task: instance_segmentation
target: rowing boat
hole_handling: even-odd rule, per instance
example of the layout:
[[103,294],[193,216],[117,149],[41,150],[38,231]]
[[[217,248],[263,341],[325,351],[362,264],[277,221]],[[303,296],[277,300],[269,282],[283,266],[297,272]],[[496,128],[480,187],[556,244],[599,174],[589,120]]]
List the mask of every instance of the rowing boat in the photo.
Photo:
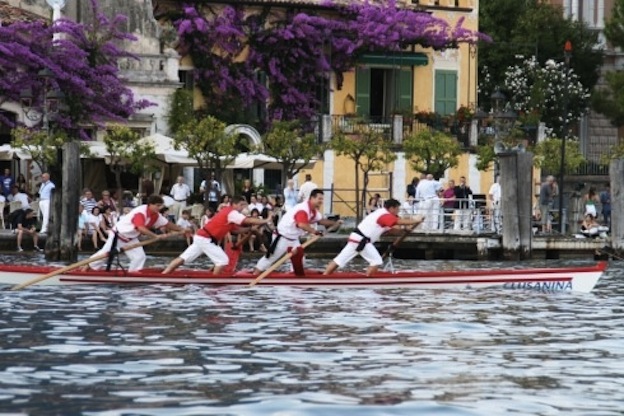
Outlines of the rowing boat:
[[[305,277],[295,276],[291,273],[272,273],[260,282],[259,285],[316,287],[382,287],[386,288],[407,287],[430,289],[458,289],[492,287],[514,290],[562,291],[591,292],[606,269],[608,263],[603,261],[589,266],[550,268],[530,268],[491,270],[412,271],[380,272],[373,277],[368,277],[358,272],[337,272],[329,276],[322,275],[320,271],[308,271]],[[232,274],[217,276],[205,271],[180,269],[168,275],[162,275],[161,270],[145,269],[140,272],[127,273],[121,270],[107,271],[73,271],[64,273],[41,282],[45,285],[106,284],[185,284],[242,286],[250,283],[256,276],[247,272],[237,272]],[[18,285],[59,269],[51,266],[0,265],[0,284]]]

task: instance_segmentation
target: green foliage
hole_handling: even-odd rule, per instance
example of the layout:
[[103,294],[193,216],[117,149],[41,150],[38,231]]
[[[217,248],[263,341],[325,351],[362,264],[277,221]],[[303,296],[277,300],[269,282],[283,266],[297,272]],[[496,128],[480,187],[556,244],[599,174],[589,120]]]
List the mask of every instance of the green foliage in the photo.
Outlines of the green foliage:
[[624,157],[624,141],[610,147],[607,153],[601,155],[600,164],[605,165],[609,165],[612,160],[623,159]]
[[189,156],[197,161],[200,170],[214,169],[218,180],[221,176],[221,171],[234,160],[238,152],[236,147],[237,139],[236,135],[225,133],[226,124],[212,116],[208,116],[199,120],[193,119],[182,125],[174,136],[174,144],[177,149],[184,148],[189,154]]
[[493,145],[487,144],[477,146],[477,159],[476,168],[480,171],[487,171],[496,157],[494,150]]
[[434,177],[439,178],[443,176],[446,169],[457,166],[459,162],[459,156],[463,153],[462,148],[458,141],[453,137],[440,131],[426,130],[421,131],[404,137],[403,144],[403,148],[411,166],[414,170],[424,173],[431,173]]
[[353,133],[347,134],[343,132],[334,135],[330,143],[330,147],[339,155],[346,156],[355,162],[355,172],[356,214],[358,220],[362,218],[362,204],[359,202],[363,200],[360,194],[360,187],[359,174],[361,171],[364,175],[364,185],[362,189],[362,195],[366,194],[368,179],[368,175],[370,172],[383,170],[387,164],[396,160],[396,156],[391,147],[391,143],[380,133],[364,124],[353,124]]
[[19,127],[12,130],[12,135],[13,139],[12,144],[13,147],[22,149],[31,155],[32,159],[39,167],[42,172],[49,171],[49,167],[57,165],[58,157],[58,149],[62,147],[67,140],[66,134],[56,131],[49,134],[46,131],[29,129],[24,127]]
[[109,128],[103,139],[106,149],[110,156],[110,166],[112,171],[121,173],[125,170],[129,170],[137,174],[143,173],[148,165],[156,158],[154,144],[141,141],[141,136],[127,126],[115,125]]
[[194,118],[193,97],[193,91],[185,88],[179,88],[171,95],[168,119],[169,121],[169,128],[174,135],[179,131],[182,126],[190,121]]
[[[606,116],[614,126],[618,127],[624,125],[624,71],[610,72],[605,74],[606,87],[597,89],[592,96],[592,106],[598,112]],[[624,47],[624,0],[616,0],[609,19],[605,23],[605,35],[609,42],[616,47]]]
[[[549,138],[542,141],[536,145],[534,150],[535,154],[534,164],[547,172],[556,174],[560,172],[561,162],[561,153],[562,141],[558,138]],[[565,147],[565,172],[568,173],[577,169],[586,161],[581,152],[579,141],[572,139],[567,139]]]
[[[270,129],[262,138],[263,146],[262,152],[277,159],[282,165],[282,184],[285,186],[287,178],[291,178],[295,175],[316,156],[323,151],[323,146],[319,145],[315,134],[311,133],[304,133],[301,128],[301,122],[296,121],[278,121],[273,123]],[[302,161],[305,163],[297,165],[297,161]]]
[[[573,47],[571,66],[585,88],[591,90],[596,85],[603,60],[603,52],[599,47],[598,32],[590,29],[582,22],[575,22],[564,17],[560,8],[537,0],[521,1],[516,2],[505,0],[490,0],[480,3],[479,12],[480,30],[492,37],[494,41],[492,44],[482,43],[479,49],[479,66],[480,74],[479,102],[483,108],[489,108],[490,95],[498,86],[502,86],[505,72],[516,55],[529,56],[536,56],[538,62],[542,65],[548,60],[563,61],[563,49],[566,41],[571,40]],[[514,20],[508,17],[514,15]]]

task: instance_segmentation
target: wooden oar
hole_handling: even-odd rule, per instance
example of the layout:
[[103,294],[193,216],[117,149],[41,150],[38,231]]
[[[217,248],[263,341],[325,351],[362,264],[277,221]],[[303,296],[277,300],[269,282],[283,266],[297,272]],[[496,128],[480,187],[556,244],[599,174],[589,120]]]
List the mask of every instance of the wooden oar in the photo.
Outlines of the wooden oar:
[[315,235],[300,246],[294,249],[287,253],[270,267],[249,283],[249,286],[254,286],[264,278],[268,275],[274,271],[293,256],[296,252],[296,250],[304,249],[312,244],[322,237],[319,235]]
[[[29,281],[11,287],[10,290],[15,291],[40,282],[75,269],[89,264],[93,262],[107,258],[110,253],[105,253],[94,257],[91,257],[59,269],[45,275],[32,279]],[[182,234],[179,232],[165,234],[155,238],[142,241],[120,248],[120,253],[144,246],[174,235]]]
[[394,251],[409,234],[420,224],[420,222],[416,224],[415,224],[406,230],[390,244],[382,256],[382,260],[386,258],[394,252]]

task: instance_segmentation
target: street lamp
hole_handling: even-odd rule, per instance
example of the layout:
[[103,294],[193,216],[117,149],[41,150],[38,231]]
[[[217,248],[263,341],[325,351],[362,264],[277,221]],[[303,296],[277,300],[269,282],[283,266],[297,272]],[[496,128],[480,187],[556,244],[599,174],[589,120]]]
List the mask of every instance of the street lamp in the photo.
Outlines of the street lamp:
[[[560,170],[560,174],[558,194],[558,206],[559,230],[560,234],[563,234],[565,230],[563,218],[563,202],[564,200],[563,195],[564,185],[565,163],[565,154],[566,142],[568,131],[567,127],[568,125],[568,95],[567,90],[564,93],[564,112],[562,130]],[[570,40],[566,40],[564,47],[564,59],[566,67],[566,79],[569,78],[570,62],[572,51],[572,44]]]
[[39,71],[38,75],[43,81],[43,92],[44,96],[42,100],[35,97],[31,88],[27,88],[22,91],[20,95],[20,104],[27,119],[33,122],[42,122],[42,130],[49,133],[50,128],[49,123],[51,118],[58,114],[64,95],[58,88],[54,88],[50,89],[50,80],[54,74],[47,68]]
[[494,122],[494,137],[495,141],[494,145],[495,153],[497,154],[509,151],[511,149],[501,141],[501,136],[506,136],[511,132],[514,123],[517,118],[517,114],[509,108],[509,104],[505,95],[497,88],[493,94],[490,97],[492,109],[492,114],[491,116]]

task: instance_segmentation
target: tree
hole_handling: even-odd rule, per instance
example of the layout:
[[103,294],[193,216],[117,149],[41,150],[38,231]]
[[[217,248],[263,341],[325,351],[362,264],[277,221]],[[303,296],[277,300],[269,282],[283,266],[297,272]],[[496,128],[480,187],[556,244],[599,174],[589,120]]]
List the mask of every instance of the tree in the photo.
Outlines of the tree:
[[[492,37],[493,42],[489,44],[482,43],[479,48],[479,69],[480,75],[479,102],[484,108],[488,107],[491,93],[498,87],[502,86],[507,68],[512,65],[515,55],[534,56],[540,65],[544,65],[548,60],[563,61],[563,47],[567,40],[571,41],[574,49],[571,64],[581,83],[585,89],[592,90],[599,78],[599,72],[603,62],[603,54],[596,31],[591,29],[582,21],[573,21],[564,17],[561,8],[536,0],[513,2],[502,0],[491,0],[480,4],[479,13],[480,30]],[[508,17],[514,15],[514,20]]]
[[[614,126],[618,127],[624,125],[624,71],[620,70],[608,71],[605,75],[605,82],[606,86],[596,89],[592,97],[592,104],[594,109],[598,112],[606,116]],[[624,0],[616,0],[612,9],[610,18],[606,19],[604,33],[608,41],[615,47],[624,47]]]
[[[340,132],[333,137],[330,143],[330,147],[339,155],[343,155],[354,161],[355,167],[356,216],[358,221],[362,219],[363,205],[366,201],[366,196],[370,172],[382,170],[387,164],[396,160],[396,156],[391,147],[391,144],[381,133],[369,128],[366,124],[360,123],[354,126],[354,132],[347,134]],[[360,195],[360,182],[359,175],[361,171],[363,174],[363,182],[362,191]]]
[[[50,229],[46,243],[46,259],[51,260],[75,260],[77,254],[73,242],[77,225],[75,220],[79,198],[79,153],[76,141],[80,138],[88,138],[86,130],[94,126],[103,126],[105,122],[125,120],[136,111],[149,105],[148,101],[135,101],[131,91],[120,78],[117,62],[120,58],[133,56],[118,47],[124,41],[135,40],[133,36],[117,29],[126,18],[120,15],[111,20],[100,13],[96,1],[92,0],[93,20],[87,24],[81,24],[65,19],[56,20],[52,25],[41,22],[16,23],[0,27],[0,103],[8,101],[19,102],[23,91],[31,91],[33,99],[31,105],[40,115],[49,92],[54,91],[64,94],[56,116],[50,122],[51,137],[56,137],[57,132],[64,132],[66,140],[62,147],[67,149],[72,159],[67,154],[63,156],[63,172],[52,176],[57,183],[53,198]],[[43,129],[46,120],[42,116],[35,129]],[[59,147],[56,143],[50,142],[46,145]],[[0,122],[9,123],[7,119],[0,118]]]
[[292,177],[301,171],[314,157],[319,155],[323,151],[323,146],[319,145],[315,134],[311,133],[304,133],[301,128],[299,121],[280,121],[273,123],[270,129],[262,138],[262,152],[275,158],[278,162],[282,164],[282,176],[281,180],[282,186],[285,186],[287,179]]
[[50,166],[55,165],[58,161],[57,149],[66,141],[66,138],[61,136],[50,136],[47,132],[40,130],[35,130],[24,127],[19,127],[12,130],[13,146],[24,150],[30,154],[33,162],[37,164],[41,172],[45,172],[49,171]]
[[[125,126],[116,125],[109,128],[103,139],[106,149],[109,154],[110,162],[110,168],[115,176],[116,185],[119,196],[123,195],[123,191],[121,181],[121,174],[127,170],[131,171],[138,174],[145,171],[146,167],[156,158],[154,144],[140,141],[142,136]],[[120,203],[117,208],[121,211],[122,207]]]
[[171,95],[168,118],[168,123],[171,133],[175,135],[181,127],[181,126],[190,121],[194,118],[193,95],[192,89],[179,88]]
[[176,149],[184,149],[188,151],[190,157],[196,160],[199,168],[204,176],[209,169],[213,169],[217,180],[220,180],[222,170],[233,161],[238,153],[236,146],[236,136],[225,132],[226,124],[210,115],[200,120],[194,119],[182,125],[178,130],[174,137],[174,144]]
[[343,73],[354,68],[359,57],[364,53],[402,51],[417,44],[439,50],[456,47],[459,42],[475,42],[483,37],[478,33],[463,28],[463,18],[455,26],[424,11],[398,7],[395,0],[384,2],[352,2],[347,5],[323,1],[322,10],[313,11],[290,8],[279,14],[271,10],[229,5],[218,9],[199,4],[185,6],[172,22],[178,33],[181,53],[189,55],[193,62],[195,80],[212,114],[245,110],[269,102],[268,120],[309,120],[320,111],[321,104],[317,90],[320,85],[327,85],[331,74],[336,74],[340,88]]
[[[560,138],[549,138],[542,141],[535,146],[535,157],[534,162],[536,166],[541,168],[548,172],[560,172],[561,166],[561,149],[562,143]],[[580,149],[580,145],[578,140],[572,140],[568,138],[566,141],[565,150],[566,157],[565,161],[566,173],[572,172],[579,168],[585,160]]]
[[430,173],[436,178],[443,177],[446,170],[457,166],[459,162],[459,157],[463,152],[462,148],[458,141],[454,137],[439,131],[427,130],[423,130],[417,133],[413,133],[405,137],[403,141],[403,148],[411,166],[414,170],[423,173]]

